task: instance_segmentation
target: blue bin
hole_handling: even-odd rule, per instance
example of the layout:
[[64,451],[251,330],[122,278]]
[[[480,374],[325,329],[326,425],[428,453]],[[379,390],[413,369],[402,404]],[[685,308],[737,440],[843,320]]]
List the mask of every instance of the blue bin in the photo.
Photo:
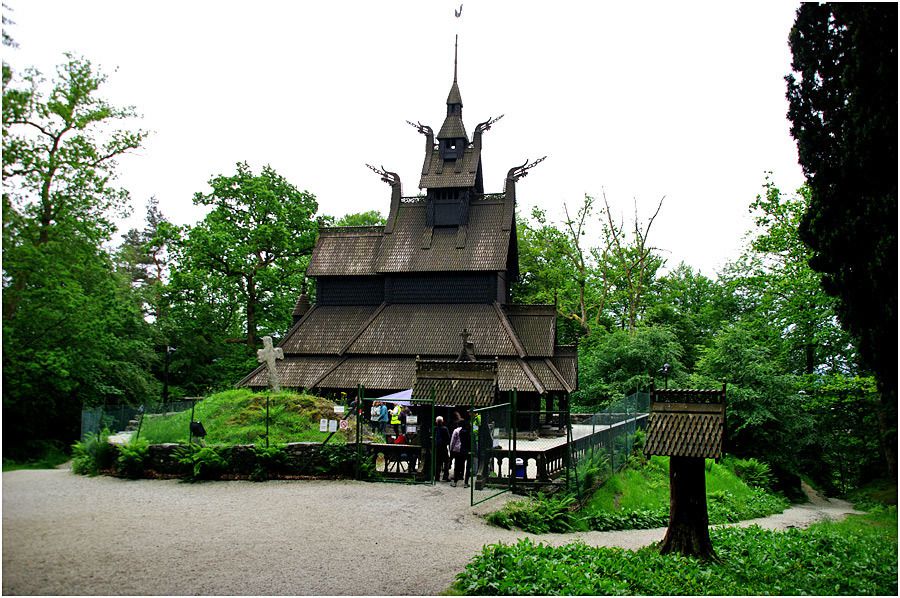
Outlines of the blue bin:
[[516,478],[524,479],[526,475],[526,467],[524,461],[520,458],[516,458],[515,474]]

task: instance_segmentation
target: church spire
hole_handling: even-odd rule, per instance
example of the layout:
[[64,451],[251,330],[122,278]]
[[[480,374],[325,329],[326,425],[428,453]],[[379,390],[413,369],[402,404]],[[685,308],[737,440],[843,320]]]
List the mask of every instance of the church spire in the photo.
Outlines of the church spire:
[[458,35],[455,40],[454,57],[454,76],[452,86],[446,102],[447,108],[446,118],[437,136],[440,142],[442,159],[447,160],[455,160],[461,156],[464,149],[468,144],[469,140],[462,119],[462,100],[457,81],[458,61]]

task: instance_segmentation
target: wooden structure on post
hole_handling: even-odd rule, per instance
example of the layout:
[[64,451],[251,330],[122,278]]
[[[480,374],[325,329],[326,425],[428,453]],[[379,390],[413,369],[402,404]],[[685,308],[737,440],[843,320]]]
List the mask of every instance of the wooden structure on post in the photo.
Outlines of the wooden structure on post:
[[724,384],[721,390],[665,389],[661,390],[651,387],[650,408],[644,454],[670,456],[670,517],[668,529],[661,547],[661,553],[666,554],[671,552],[708,559],[715,557],[708,530],[709,521],[706,497],[705,476],[705,458],[719,459],[722,455],[725,420],[725,402],[726,388]]

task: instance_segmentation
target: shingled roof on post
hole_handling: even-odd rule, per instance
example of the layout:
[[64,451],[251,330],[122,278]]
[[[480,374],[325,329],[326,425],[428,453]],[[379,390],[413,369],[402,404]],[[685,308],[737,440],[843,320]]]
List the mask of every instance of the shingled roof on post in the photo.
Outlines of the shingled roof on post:
[[722,455],[725,415],[725,385],[721,390],[651,389],[651,400],[644,454],[653,455],[719,459]]
[[412,396],[414,402],[429,402],[433,399],[436,406],[469,406],[480,407],[492,405],[496,395],[497,387],[497,360],[469,361],[428,360],[416,359],[416,376]]

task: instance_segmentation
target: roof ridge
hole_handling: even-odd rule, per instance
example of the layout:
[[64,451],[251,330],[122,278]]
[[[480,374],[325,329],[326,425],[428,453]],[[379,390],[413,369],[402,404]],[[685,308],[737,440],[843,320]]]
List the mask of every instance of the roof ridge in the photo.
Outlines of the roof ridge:
[[382,302],[373,312],[369,317],[351,337],[347,341],[338,352],[338,355],[343,355],[347,350],[371,324],[386,307],[387,306],[387,302]]
[[525,357],[528,355],[522,343],[499,303],[495,301],[493,304],[494,309],[497,314],[502,326],[506,332],[514,346],[520,358]]
[[546,389],[537,376],[524,359],[520,358],[519,357],[518,362],[522,370],[532,383],[539,394],[545,394]]
[[349,358],[346,356],[341,356],[336,363],[332,366],[328,368],[317,378],[310,384],[309,389],[315,388],[319,384],[329,375],[336,370],[339,366],[345,362]]
[[564,378],[550,358],[544,358],[545,365],[547,365],[551,372],[558,380],[566,391],[568,393],[572,393],[572,388]]

